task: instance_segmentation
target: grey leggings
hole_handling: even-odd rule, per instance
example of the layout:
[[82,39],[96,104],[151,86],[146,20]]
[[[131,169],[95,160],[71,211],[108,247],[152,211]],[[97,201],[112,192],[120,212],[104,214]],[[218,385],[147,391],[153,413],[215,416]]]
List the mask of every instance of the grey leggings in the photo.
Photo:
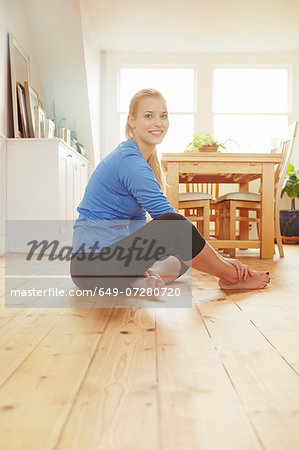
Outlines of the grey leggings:
[[71,274],[73,281],[80,289],[107,288],[123,288],[129,286],[130,282],[139,277],[143,277],[145,272],[156,261],[165,259],[171,255],[179,260],[181,265],[180,276],[187,271],[188,267],[183,261],[191,260],[203,250],[206,241],[194,225],[182,215],[172,212],[168,212],[157,217],[146,224],[133,233],[97,254],[92,255],[88,253],[84,254],[76,253],[72,255],[71,266]]

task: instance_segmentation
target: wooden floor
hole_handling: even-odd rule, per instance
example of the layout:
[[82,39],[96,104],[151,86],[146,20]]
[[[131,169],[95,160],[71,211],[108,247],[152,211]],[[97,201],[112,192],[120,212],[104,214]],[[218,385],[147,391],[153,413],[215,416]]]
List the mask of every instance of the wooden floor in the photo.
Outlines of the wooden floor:
[[[4,286],[1,291],[0,328],[0,450],[90,449],[155,450],[210,450],[299,449],[299,246],[286,246],[286,258],[272,261],[260,260],[255,252],[243,252],[242,260],[257,268],[271,271],[271,284],[265,291],[224,293],[219,290],[215,279],[193,270],[193,308],[122,308],[88,309],[4,308]],[[2,279],[4,274],[4,263],[2,258]]]

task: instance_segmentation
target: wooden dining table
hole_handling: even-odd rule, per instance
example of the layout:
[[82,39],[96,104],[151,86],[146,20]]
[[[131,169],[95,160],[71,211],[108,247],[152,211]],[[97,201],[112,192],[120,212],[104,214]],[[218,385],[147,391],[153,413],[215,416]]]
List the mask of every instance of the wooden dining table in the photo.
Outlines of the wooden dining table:
[[233,183],[239,185],[239,191],[244,192],[248,191],[249,182],[257,179],[261,179],[261,206],[260,235],[258,240],[245,239],[235,240],[225,240],[209,239],[208,242],[215,248],[260,248],[260,258],[273,258],[274,252],[274,181],[275,165],[281,161],[282,154],[269,153],[265,154],[251,153],[217,153],[186,152],[184,153],[163,153],[161,158],[162,166],[166,173],[167,182],[166,195],[171,205],[178,211],[179,197],[179,183],[214,183],[221,184]]

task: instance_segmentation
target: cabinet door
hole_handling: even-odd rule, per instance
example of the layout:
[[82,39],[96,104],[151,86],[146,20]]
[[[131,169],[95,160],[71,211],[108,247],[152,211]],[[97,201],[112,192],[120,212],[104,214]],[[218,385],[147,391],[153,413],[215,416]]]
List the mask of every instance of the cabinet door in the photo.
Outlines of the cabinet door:
[[74,202],[74,170],[75,162],[73,157],[70,153],[66,155],[67,159],[67,203],[66,207],[67,213],[67,220],[73,220],[74,218],[74,206],[73,208]]
[[63,150],[59,152],[59,216],[60,220],[73,220],[74,218],[74,158],[69,152]]
[[68,220],[67,219],[67,159],[65,154],[60,152],[59,157],[59,220],[64,221]]
[[85,191],[85,190],[88,180],[88,173],[87,166],[85,163],[81,163],[80,172],[80,195],[81,199],[80,199],[81,201],[84,195]]
[[77,208],[83,197],[83,196],[87,182],[87,164],[65,149],[60,149],[59,156],[59,218],[62,220],[74,220],[78,217]]
[[74,164],[74,182],[73,186],[74,191],[73,206],[73,219],[75,220],[78,216],[77,208],[81,200],[81,186],[80,188],[81,180],[81,176],[80,170],[81,166],[80,162],[76,161]]
[[77,208],[83,198],[87,182],[87,168],[86,164],[81,162],[82,161],[77,161],[74,165],[74,218],[75,220],[78,216]]

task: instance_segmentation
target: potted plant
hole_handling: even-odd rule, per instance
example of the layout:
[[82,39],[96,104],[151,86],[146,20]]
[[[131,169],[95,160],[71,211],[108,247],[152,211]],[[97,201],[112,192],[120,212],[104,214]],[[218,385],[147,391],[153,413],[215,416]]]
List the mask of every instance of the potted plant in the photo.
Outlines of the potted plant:
[[193,137],[193,140],[189,143],[187,148],[184,152],[215,152],[220,151],[219,148],[226,149],[226,145],[230,142],[236,144],[238,143],[232,139],[228,139],[221,143],[215,140],[211,134],[203,131],[196,132]]
[[[286,177],[282,188],[281,197],[286,193],[291,200],[291,210],[280,210],[280,222],[281,232],[282,236],[289,237],[299,237],[299,211],[295,209],[295,202],[296,198],[299,198],[299,170],[294,168],[293,164],[289,164]],[[297,239],[293,239],[296,241]]]
[[84,146],[78,140],[78,139],[77,135],[75,131],[71,131],[71,139],[72,147],[79,153],[83,155],[87,154],[86,153]]

